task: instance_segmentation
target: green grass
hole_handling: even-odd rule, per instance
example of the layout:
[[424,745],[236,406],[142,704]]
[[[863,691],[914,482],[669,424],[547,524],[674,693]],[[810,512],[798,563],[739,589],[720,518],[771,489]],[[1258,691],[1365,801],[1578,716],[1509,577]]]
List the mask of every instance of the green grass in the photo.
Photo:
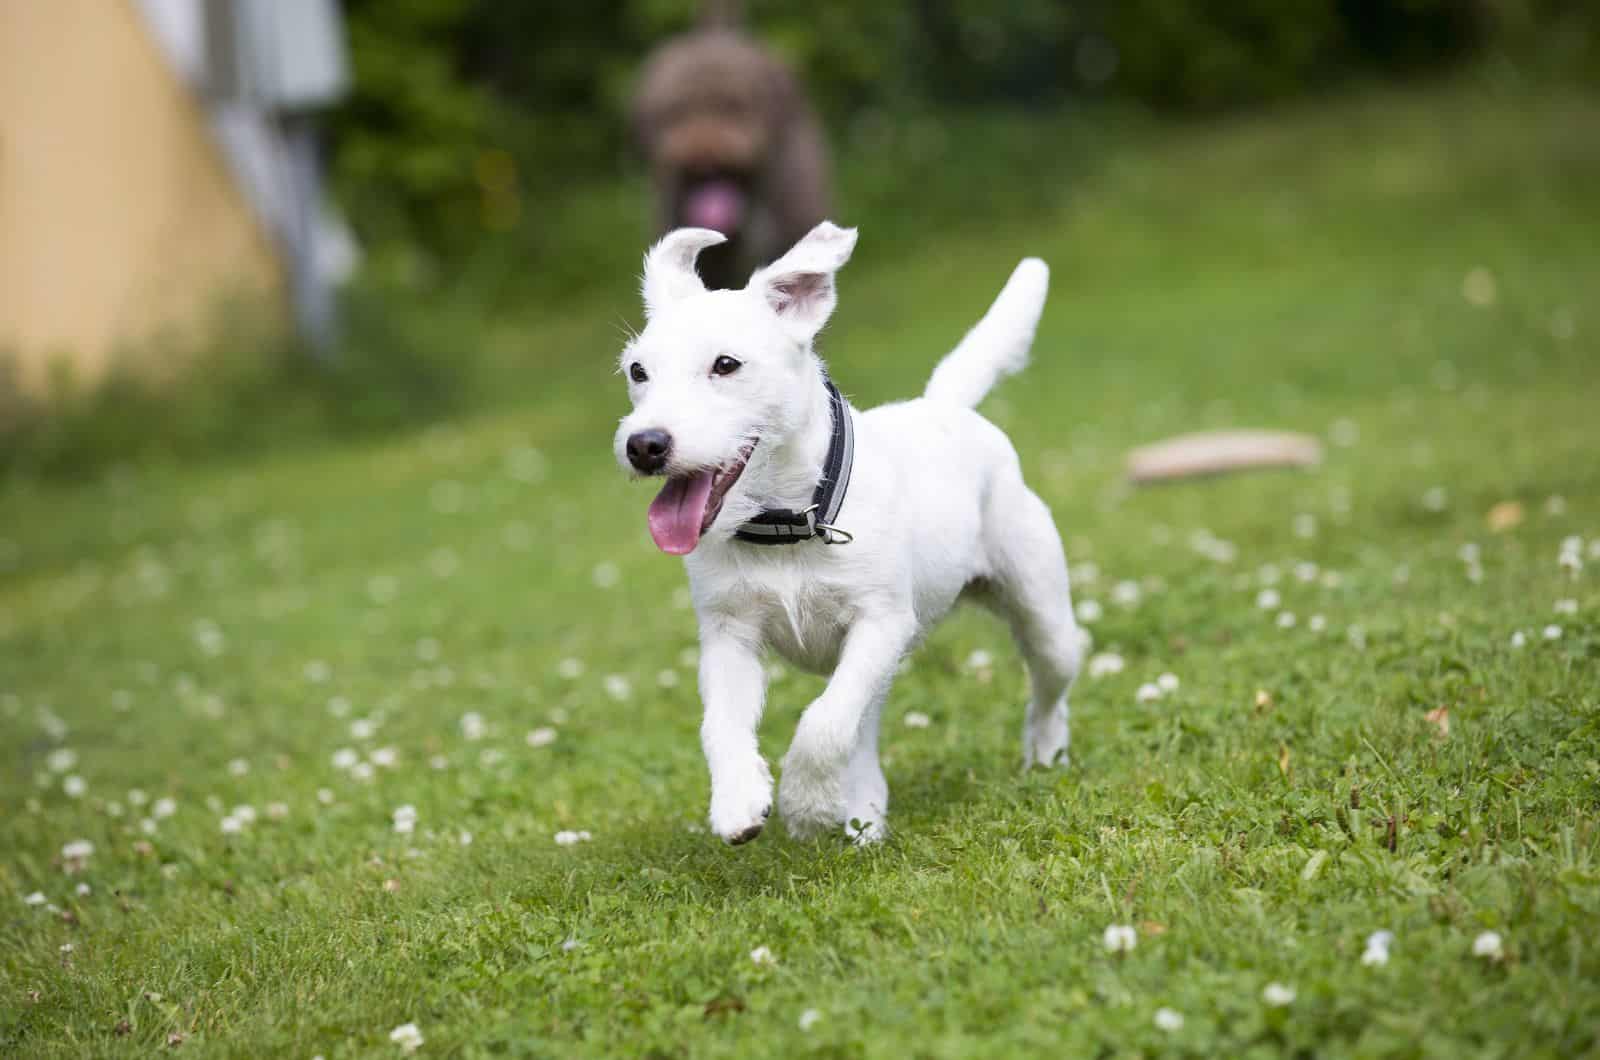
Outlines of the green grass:
[[[1121,653],[1125,671],[1079,682],[1070,771],[1017,770],[1023,674],[1002,628],[979,613],[959,613],[934,635],[893,689],[885,726],[893,837],[869,851],[769,834],[735,851],[708,837],[682,573],[643,533],[648,490],[615,472],[607,441],[625,397],[611,370],[621,321],[635,318],[630,275],[611,276],[574,308],[492,326],[500,349],[527,351],[527,400],[411,435],[199,465],[133,462],[89,483],[11,480],[0,501],[0,1053],[21,1057],[144,1054],[182,1033],[186,1055],[392,1055],[391,1028],[416,1021],[428,1055],[893,1056],[1116,1055],[1585,1055],[1600,1050],[1600,555],[1575,574],[1557,564],[1564,537],[1600,538],[1600,257],[1600,105],[1457,85],[1139,134],[1048,194],[1051,173],[1001,174],[989,194],[1027,179],[1031,206],[1015,219],[948,224],[877,245],[870,216],[824,347],[839,383],[861,405],[912,393],[1025,252],[1051,260],[1055,287],[1030,371],[988,402],[1062,526],[1082,599],[1102,603],[1096,650]],[[1336,438],[1323,469],[1128,491],[1119,478],[1127,448],[1173,432],[1222,424],[1297,428]],[[818,681],[789,672],[776,678],[762,746],[776,760]],[[362,782],[331,762],[336,749],[394,748],[399,760]],[[1114,956],[1100,942],[1108,923],[1139,925],[1137,949]],[[146,834],[130,788],[177,805]],[[1359,962],[1368,933],[1396,933],[1387,967]],[[1202,529],[1234,546],[1232,563],[1203,557],[1190,546]],[[95,844],[83,871],[67,875],[60,850],[77,838]],[[1519,500],[1525,520],[1493,533],[1486,512]],[[1153,703],[1135,690],[1167,671],[1182,685]],[[1483,930],[1504,937],[1502,961],[1471,955]],[[260,819],[227,836],[219,821],[245,803]],[[413,804],[417,831],[397,835],[390,815]],[[1297,992],[1286,1008],[1262,1001],[1271,981]],[[1163,1005],[1186,1018],[1175,1034],[1152,1022]],[[590,830],[592,841],[557,846],[558,830]],[[1137,604],[1115,603],[1123,580],[1142,587]],[[560,735],[541,748],[523,736],[545,725]],[[1278,607],[1256,604],[1275,573]],[[1448,735],[1424,716],[1446,706]]]

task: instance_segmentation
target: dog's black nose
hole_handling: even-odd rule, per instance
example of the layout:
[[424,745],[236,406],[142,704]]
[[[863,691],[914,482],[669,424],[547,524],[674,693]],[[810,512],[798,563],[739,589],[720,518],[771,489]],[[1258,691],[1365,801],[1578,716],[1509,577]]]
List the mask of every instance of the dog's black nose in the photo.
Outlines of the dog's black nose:
[[648,429],[632,433],[626,443],[626,450],[629,461],[638,471],[646,473],[654,473],[661,470],[666,464],[672,448],[672,436],[662,429]]

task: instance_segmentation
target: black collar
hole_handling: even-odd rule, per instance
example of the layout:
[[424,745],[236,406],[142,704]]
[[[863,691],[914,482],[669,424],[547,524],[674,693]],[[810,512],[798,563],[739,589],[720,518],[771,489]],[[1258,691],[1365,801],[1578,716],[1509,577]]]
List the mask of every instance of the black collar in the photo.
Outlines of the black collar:
[[801,511],[768,508],[739,526],[734,536],[739,540],[760,545],[784,545],[819,537],[828,544],[845,544],[853,540],[852,535],[832,525],[842,505],[848,488],[853,461],[853,426],[849,410],[837,387],[824,375],[824,382],[829,395],[832,432],[822,475],[813,493],[811,505]]

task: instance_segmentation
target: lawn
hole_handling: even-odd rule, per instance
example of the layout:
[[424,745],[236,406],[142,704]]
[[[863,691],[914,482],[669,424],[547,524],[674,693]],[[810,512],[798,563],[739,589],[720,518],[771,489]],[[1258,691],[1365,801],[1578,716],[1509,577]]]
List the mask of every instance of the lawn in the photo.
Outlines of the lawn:
[[[1600,102],[1468,81],[1114,137],[1054,188],[1048,173],[998,174],[993,196],[1026,179],[1030,206],[1011,219],[933,224],[881,246],[862,217],[861,260],[847,269],[823,351],[844,391],[861,406],[912,394],[1025,252],[1051,261],[1054,287],[1029,371],[984,406],[1017,442],[1028,477],[1056,512],[1099,658],[1074,691],[1073,764],[1056,773],[1018,769],[1024,673],[1002,627],[962,611],[931,637],[893,689],[885,721],[892,836],[875,849],[790,840],[779,827],[735,850],[709,836],[684,574],[644,533],[649,487],[625,481],[608,450],[624,387],[612,373],[622,322],[637,319],[631,275],[597,276],[591,293],[499,323],[494,342],[525,357],[518,400],[409,434],[194,463],[128,463],[81,483],[13,478],[0,498],[0,1055],[398,1055],[391,1030],[414,1022],[424,1055],[657,1056],[1359,1055],[1578,1056],[1600,1051]],[[1128,447],[1193,428],[1237,425],[1305,429],[1328,442],[1321,469],[1129,490],[1120,469]],[[819,681],[776,668],[762,748],[775,762]],[[1386,962],[1363,958],[1376,931],[1393,932]],[[1109,950],[1107,926],[1132,925],[1133,949]]]

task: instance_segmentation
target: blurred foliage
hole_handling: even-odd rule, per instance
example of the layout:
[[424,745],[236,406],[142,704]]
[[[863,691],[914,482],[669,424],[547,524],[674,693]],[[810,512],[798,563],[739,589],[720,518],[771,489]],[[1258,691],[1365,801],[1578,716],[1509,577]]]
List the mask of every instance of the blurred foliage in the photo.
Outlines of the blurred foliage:
[[[754,0],[744,5],[746,23],[799,70],[835,133],[875,140],[877,129],[931,108],[999,102],[1044,106],[1077,96],[1109,96],[1172,111],[1212,110],[1319,92],[1353,75],[1406,74],[1488,52],[1592,71],[1600,16],[1583,0],[1246,0],[1217,5],[1193,0],[908,0],[816,0],[804,5]],[[653,44],[696,23],[696,0],[622,0],[585,4],[534,0],[350,0],[346,4],[356,78],[354,94],[335,120],[337,189],[369,248],[405,244],[453,259],[499,231],[540,243],[549,213],[574,183],[618,170],[629,156],[626,111],[632,78]]]

